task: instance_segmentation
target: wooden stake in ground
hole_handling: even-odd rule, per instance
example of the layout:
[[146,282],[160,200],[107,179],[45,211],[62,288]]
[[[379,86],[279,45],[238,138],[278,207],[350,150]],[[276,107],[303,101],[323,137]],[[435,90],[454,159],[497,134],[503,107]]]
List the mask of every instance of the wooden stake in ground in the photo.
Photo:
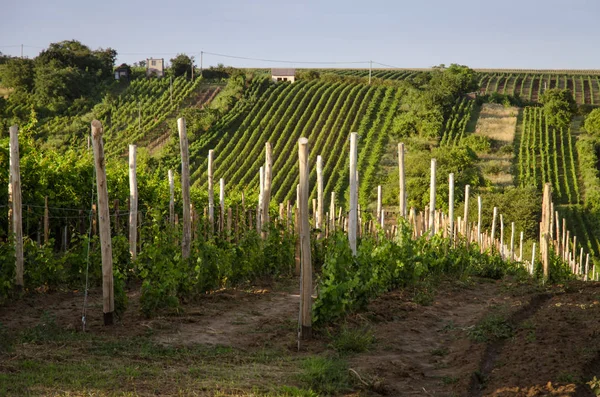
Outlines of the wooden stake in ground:
[[267,226],[270,221],[269,211],[271,191],[272,173],[272,151],[270,143],[266,141],[265,148],[265,157],[264,178],[264,182],[262,200],[262,217],[261,221],[262,237],[266,239],[268,228]]
[[172,226],[174,223],[174,215],[175,211],[174,202],[174,177],[173,172],[172,170],[168,170],[169,188],[170,193],[169,210],[169,222]]
[[431,161],[430,180],[430,194],[429,217],[429,229],[432,236],[436,234],[435,225],[435,219],[436,197],[436,159],[432,157]]
[[404,143],[399,143],[398,146],[399,168],[399,206],[400,216],[406,218],[406,186],[405,180],[404,157],[405,152],[404,147]]
[[112,248],[110,230],[110,222],[105,164],[105,160],[102,137],[103,131],[102,125],[100,121],[94,120],[91,125],[92,135],[92,140],[96,173],[96,178],[98,201],[98,210],[101,248],[102,266],[103,292],[103,303],[104,325],[113,325],[114,302],[113,269]]
[[219,228],[222,232],[224,230],[225,216],[225,182],[223,178],[220,178],[219,183],[220,192],[219,190],[220,213],[220,223]]
[[522,230],[520,233],[520,240],[519,257],[519,262],[522,262],[523,260],[523,245],[524,233]]
[[496,244],[495,239],[496,221],[498,213],[498,208],[494,206],[493,211],[492,227],[491,234],[491,240],[492,248],[495,247]]
[[532,256],[531,263],[530,274],[533,274],[535,270],[535,258],[536,248],[536,244],[534,241],[532,248]]
[[448,233],[452,242],[454,235],[454,174],[450,172],[449,177],[449,205],[448,222],[449,220]]
[[181,175],[183,210],[183,225],[182,248],[182,257],[185,259],[189,258],[191,249],[191,225],[190,202],[190,184],[189,161],[189,152],[185,118],[178,118],[177,123],[179,132],[182,169]]
[[[478,195],[478,213],[477,232],[477,240],[478,244],[482,245],[481,230],[482,209],[482,200],[481,196]],[[481,247],[481,251],[483,252],[483,250]]]
[[514,261],[514,247],[515,229],[515,223],[513,222],[511,222],[511,231],[510,250],[510,260],[513,261]]
[[548,250],[550,232],[551,224],[550,225],[551,209],[551,187],[550,183],[546,183],[544,186],[543,200],[542,205],[542,224],[541,239],[540,243],[542,258],[544,279],[548,280],[547,279],[549,274],[549,248]]
[[350,166],[349,176],[350,194],[349,204],[348,237],[350,247],[354,256],[357,252],[357,240],[356,242],[357,234],[358,211],[357,172],[357,133],[353,131],[350,135]]
[[300,333],[300,339],[305,340],[310,339],[312,334],[312,278],[311,255],[310,232],[308,209],[309,187],[308,148],[308,139],[303,137],[299,139],[299,152],[300,192],[299,210],[300,224],[301,269],[301,297],[300,302],[301,308],[299,329]]
[[130,193],[129,202],[130,206],[129,211],[129,242],[131,259],[135,261],[137,254],[137,224],[138,202],[138,191],[136,173],[136,145],[129,145],[129,181]]
[[24,272],[23,234],[22,229],[22,199],[21,190],[20,167],[18,132],[18,126],[12,126],[9,128],[10,138],[10,153],[9,157],[10,175],[10,189],[12,193],[12,231],[14,242],[15,251],[16,283],[17,287],[23,288],[24,284],[23,276]]
[[330,224],[329,228],[330,232],[331,233],[335,232],[335,192],[331,192],[331,196],[330,209],[329,213],[330,215]]
[[378,223],[381,223],[382,203],[382,189],[380,184],[377,188],[377,200],[376,215]]
[[[323,200],[323,168],[322,157],[318,154],[316,163],[317,181],[317,204],[316,223],[315,227],[318,229],[324,228],[323,209],[324,205]],[[323,236],[319,232],[319,237]]]
[[[44,243],[46,246],[49,242],[49,213],[48,198],[49,197],[45,196],[44,203]],[[95,229],[93,232],[94,232],[95,235]]]
[[210,232],[212,236],[214,233],[214,180],[213,176],[214,150],[209,150],[208,155],[208,220],[210,227]]
[[470,243],[470,231],[468,225],[469,220],[468,213],[469,207],[470,185],[466,185],[465,188],[465,195],[464,214],[463,221],[465,226],[464,235],[466,240],[466,244],[469,245]]
[[501,213],[500,218],[500,254],[503,259],[505,259],[504,242],[504,229],[503,216]]

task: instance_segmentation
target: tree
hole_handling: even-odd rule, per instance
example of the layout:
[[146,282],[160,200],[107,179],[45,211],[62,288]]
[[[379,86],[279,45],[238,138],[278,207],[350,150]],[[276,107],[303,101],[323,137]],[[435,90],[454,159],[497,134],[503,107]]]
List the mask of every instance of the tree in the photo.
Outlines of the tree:
[[600,135],[600,107],[591,111],[585,119],[584,126],[585,131],[591,134]]
[[171,64],[171,69],[174,77],[185,76],[191,77],[192,70],[194,58],[189,56],[185,54],[178,54],[176,57],[170,60]]
[[31,92],[33,88],[34,78],[34,64],[33,60],[20,58],[9,58],[7,62],[0,66],[0,80],[3,86],[15,89],[16,91]]
[[543,105],[545,115],[548,124],[557,128],[567,128],[573,115],[577,110],[577,105],[570,90],[566,89],[553,88],[545,91],[540,97],[540,101]]

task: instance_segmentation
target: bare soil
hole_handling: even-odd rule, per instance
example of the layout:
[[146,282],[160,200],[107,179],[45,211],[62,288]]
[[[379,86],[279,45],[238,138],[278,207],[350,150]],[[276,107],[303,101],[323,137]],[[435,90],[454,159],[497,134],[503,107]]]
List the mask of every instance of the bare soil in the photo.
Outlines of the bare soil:
[[[348,317],[346,326],[352,328],[368,328],[375,338],[375,344],[366,352],[344,356],[356,379],[352,389],[339,395],[366,396],[582,396],[593,395],[586,383],[600,373],[600,283],[580,282],[548,287],[511,280],[476,279],[464,281],[447,281],[437,285],[435,296],[428,306],[415,303],[415,290],[392,291],[371,302],[366,309]],[[106,343],[148,338],[159,346],[171,348],[233,348],[242,355],[225,362],[210,362],[210,370],[200,366],[207,357],[173,356],[163,363],[161,356],[147,363],[135,357],[136,366],[159,365],[159,375],[146,375],[127,369],[112,384],[97,387],[90,394],[85,382],[36,384],[28,386],[28,393],[37,395],[114,395],[127,390],[132,395],[270,396],[287,394],[260,392],[288,385],[303,387],[296,377],[301,360],[307,357],[335,355],[329,334],[334,335],[341,325],[317,332],[314,339],[297,352],[296,329],[298,314],[297,279],[238,290],[222,290],[185,304],[179,313],[157,313],[151,320],[141,316],[139,308],[139,288],[129,291],[129,308],[115,326],[103,327],[100,290],[91,291],[88,302],[87,333],[100,338]],[[0,308],[0,322],[9,333],[23,332],[38,325],[45,311],[55,316],[57,325],[63,329],[80,330],[83,293],[70,292],[34,293]],[[26,373],[32,362],[59,364],[86,363],[90,358],[88,350],[76,340],[49,344],[17,344],[11,352],[0,353],[0,375]],[[475,336],[489,315],[501,316],[510,334],[498,339],[478,340]],[[266,349],[275,353],[250,364],[247,357],[255,357]],[[198,378],[190,377],[191,367],[205,375]],[[122,360],[115,349],[114,366]]]

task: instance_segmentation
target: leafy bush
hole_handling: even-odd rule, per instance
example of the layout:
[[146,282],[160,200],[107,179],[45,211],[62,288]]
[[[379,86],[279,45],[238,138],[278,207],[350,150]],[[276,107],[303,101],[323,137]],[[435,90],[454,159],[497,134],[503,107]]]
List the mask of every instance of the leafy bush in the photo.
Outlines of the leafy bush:
[[491,149],[491,141],[489,137],[481,135],[473,135],[473,134],[466,137],[461,140],[461,145],[468,147],[472,150],[477,153],[489,153]]

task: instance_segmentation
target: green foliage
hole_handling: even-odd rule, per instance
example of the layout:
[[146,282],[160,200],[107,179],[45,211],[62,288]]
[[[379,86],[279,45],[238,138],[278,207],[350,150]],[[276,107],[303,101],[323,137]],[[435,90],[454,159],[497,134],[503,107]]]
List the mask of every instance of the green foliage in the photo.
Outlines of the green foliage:
[[186,76],[187,78],[191,78],[194,58],[189,56],[185,54],[177,54],[177,56],[169,60],[171,64],[170,69],[174,77]]
[[597,135],[600,134],[600,107],[593,110],[586,116],[584,124],[584,128],[588,133]]
[[489,137],[482,135],[476,135],[472,134],[461,140],[461,145],[468,147],[476,153],[489,153],[491,149],[491,141]]
[[572,117],[577,111],[577,106],[571,91],[567,89],[552,88],[545,91],[540,98],[540,103],[542,103],[547,122],[550,125],[557,128],[566,128],[568,127]]
[[27,92],[32,92],[34,81],[34,61],[26,58],[18,58],[8,58],[7,62],[1,65],[0,66],[0,81],[3,87],[12,88],[18,91]]
[[600,379],[598,379],[596,376],[592,377],[594,378],[585,384],[589,385],[592,391],[596,396],[600,396]]
[[493,342],[499,340],[507,339],[513,336],[514,330],[511,324],[507,320],[503,314],[494,312],[487,315],[472,329],[468,333],[470,338],[478,342]]
[[349,389],[350,387],[350,380],[348,370],[348,366],[346,362],[338,358],[332,358],[316,356],[306,358],[302,364],[302,372],[300,375],[300,380],[309,387],[316,392],[325,395],[336,395]]
[[338,333],[333,338],[331,345],[339,354],[360,353],[367,351],[375,342],[375,338],[372,332],[368,327],[360,328],[350,328],[345,324]]
[[600,150],[600,141],[595,137],[580,137],[577,141],[576,145],[578,156],[579,171],[583,183],[585,204],[590,209],[595,212],[600,212],[600,177],[598,169],[599,160],[597,155]]

